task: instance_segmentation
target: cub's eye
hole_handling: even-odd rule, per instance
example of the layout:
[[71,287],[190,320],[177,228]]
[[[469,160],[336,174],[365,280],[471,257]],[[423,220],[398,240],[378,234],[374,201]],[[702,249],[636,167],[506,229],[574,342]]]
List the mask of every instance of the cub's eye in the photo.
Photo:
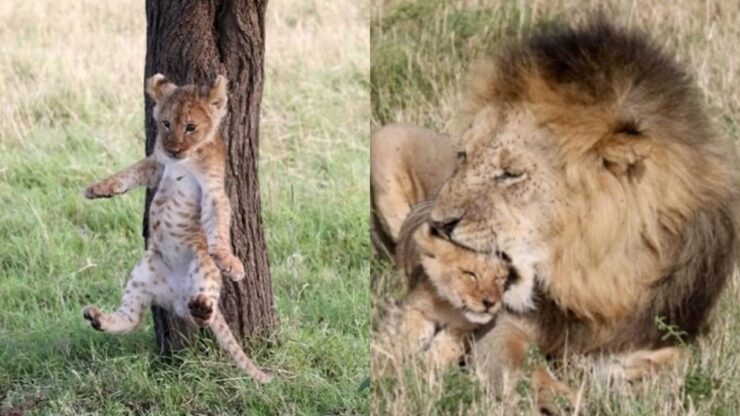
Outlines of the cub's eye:
[[190,133],[195,131],[196,129],[196,125],[190,123],[186,125],[186,132]]
[[499,174],[494,177],[494,180],[499,181],[505,181],[514,179],[518,179],[524,175],[524,172],[520,172],[508,170],[503,170],[503,172]]
[[165,129],[169,129],[170,127],[170,122],[166,120],[161,121],[162,125]]
[[466,162],[467,156],[466,152],[464,151],[459,151],[456,156],[458,164],[463,164]]
[[473,272],[465,270],[462,270],[462,274],[470,279],[474,281],[476,281],[478,280],[478,276]]

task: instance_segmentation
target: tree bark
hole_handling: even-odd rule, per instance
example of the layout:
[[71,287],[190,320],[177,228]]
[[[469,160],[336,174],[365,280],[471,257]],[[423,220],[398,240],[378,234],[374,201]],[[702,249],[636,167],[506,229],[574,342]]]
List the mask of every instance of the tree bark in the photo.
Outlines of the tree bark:
[[[222,122],[221,130],[227,149],[227,172],[226,185],[233,211],[232,238],[235,255],[241,259],[245,267],[246,277],[238,283],[225,278],[221,298],[221,309],[236,337],[270,336],[277,324],[272,291],[271,278],[261,217],[261,207],[257,173],[259,117],[263,83],[264,29],[266,0],[146,0],[147,27],[146,78],[160,72],[178,85],[209,83],[220,73],[229,79],[229,112]],[[197,330],[161,308],[153,307],[157,343],[164,354],[190,345]],[[156,130],[152,115],[153,102],[145,95],[146,154],[153,152]],[[147,238],[148,209],[154,192],[147,192],[144,220],[144,237]]]

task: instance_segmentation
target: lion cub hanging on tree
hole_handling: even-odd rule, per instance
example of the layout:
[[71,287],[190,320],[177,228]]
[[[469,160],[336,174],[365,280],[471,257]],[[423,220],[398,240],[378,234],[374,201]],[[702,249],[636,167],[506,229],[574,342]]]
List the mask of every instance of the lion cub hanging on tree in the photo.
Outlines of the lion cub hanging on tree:
[[147,80],[147,93],[155,102],[153,113],[158,133],[153,154],[129,167],[87,188],[85,195],[88,199],[112,197],[142,185],[156,189],[149,213],[149,244],[145,257],[133,268],[127,284],[121,305],[115,313],[104,313],[95,306],[84,307],[83,314],[94,328],[112,334],[127,333],[139,325],[143,311],[152,304],[158,305],[202,327],[210,327],[219,345],[230,354],[239,368],[259,382],[268,382],[272,377],[257,368],[240,348],[218,307],[221,287],[221,272],[236,281],[244,277],[243,264],[232,254],[230,238],[230,204],[224,188],[225,166],[224,144],[217,128],[227,109],[227,79],[219,75],[211,86],[190,85],[178,87],[159,73]]

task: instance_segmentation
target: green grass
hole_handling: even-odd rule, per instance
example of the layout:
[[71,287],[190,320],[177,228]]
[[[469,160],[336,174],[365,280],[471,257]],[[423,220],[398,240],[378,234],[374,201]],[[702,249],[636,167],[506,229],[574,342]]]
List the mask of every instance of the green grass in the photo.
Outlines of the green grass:
[[367,37],[368,10],[344,0],[329,7],[313,0],[271,1],[268,8],[266,80],[262,120],[260,176],[263,213],[280,325],[273,347],[254,342],[250,351],[257,363],[278,373],[277,381],[260,387],[241,374],[215,345],[208,341],[167,361],[158,356],[150,320],[130,335],[115,337],[96,332],[81,318],[80,307],[93,302],[110,309],[118,304],[127,273],[144,251],[141,230],[144,191],[138,190],[110,201],[85,201],[80,191],[88,184],[136,160],[143,155],[143,107],[141,86],[145,30],[143,3],[132,0],[106,4],[89,1],[14,2],[0,7],[0,94],[5,98],[0,113],[0,316],[0,415],[22,413],[45,415],[209,414],[292,415],[341,415],[368,414],[369,389],[359,390],[369,371],[369,244],[367,236],[368,179],[367,122],[369,116]]
[[[454,132],[454,119],[466,70],[470,64],[493,53],[504,43],[523,36],[539,23],[551,20],[573,22],[584,18],[593,8],[593,2],[582,0],[529,1],[503,0],[479,1],[457,0],[374,0],[371,15],[371,68],[372,128],[394,122],[411,123],[444,132]],[[586,415],[740,415],[740,322],[740,278],[736,272],[713,315],[710,331],[691,347],[691,356],[687,363],[665,372],[659,376],[631,386],[607,386],[592,377],[593,361],[577,359],[557,374],[583,397],[576,413]],[[740,40],[740,12],[734,2],[722,0],[705,4],[690,0],[666,3],[627,0],[601,2],[604,12],[622,23],[647,31],[676,54],[677,59],[685,63],[703,91],[709,112],[723,133],[732,138],[737,135],[740,112],[740,90],[736,87],[740,74],[740,59],[735,50]],[[515,397],[506,401],[485,395],[476,379],[466,369],[453,369],[429,383],[423,370],[411,363],[386,378],[374,381],[372,407],[377,414],[466,415],[489,415],[532,414],[534,405],[530,379],[526,377],[518,384]],[[387,264],[374,260],[371,269],[373,279],[371,288],[373,328],[376,332],[389,308],[405,296],[403,278]],[[533,353],[529,367],[542,359]]]

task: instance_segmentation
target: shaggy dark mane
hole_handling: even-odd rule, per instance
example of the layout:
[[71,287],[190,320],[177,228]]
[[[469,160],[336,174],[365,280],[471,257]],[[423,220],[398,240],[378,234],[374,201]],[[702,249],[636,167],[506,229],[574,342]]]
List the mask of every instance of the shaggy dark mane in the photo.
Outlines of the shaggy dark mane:
[[[690,143],[712,134],[710,124],[702,107],[701,97],[691,78],[672,57],[640,31],[622,28],[611,23],[600,14],[584,23],[573,27],[552,23],[539,26],[523,41],[515,42],[503,48],[488,65],[474,68],[470,77],[472,81],[461,117],[464,126],[485,103],[495,101],[501,103],[536,102],[539,98],[534,96],[541,87],[533,82],[542,82],[562,100],[562,105],[607,106],[620,113],[613,132],[639,133],[647,130],[666,131],[677,140],[684,140]],[[660,124],[664,120],[671,120],[670,125]]]
[[[665,339],[665,326],[679,329],[685,342],[699,335],[727,282],[737,266],[740,193],[736,153],[733,143],[714,130],[693,79],[673,57],[640,31],[620,28],[599,14],[579,26],[548,24],[535,29],[530,36],[502,48],[493,59],[472,69],[460,116],[461,127],[468,128],[488,105],[505,114],[527,109],[551,132],[558,142],[558,163],[569,166],[574,192],[606,206],[628,200],[625,210],[614,210],[623,218],[610,224],[605,220],[584,226],[584,231],[633,226],[634,234],[658,242],[656,270],[640,277],[651,281],[640,295],[641,306],[620,318],[607,340],[596,337],[598,325],[576,315],[585,315],[570,286],[555,303],[554,281],[566,288],[567,276],[552,280],[540,295],[538,309],[529,316],[538,324],[543,348],[552,355],[563,351],[567,339],[575,350],[601,349],[619,351],[629,348],[657,347],[677,343],[677,339]],[[619,151],[621,145],[630,150],[624,153],[638,160],[633,171],[610,169],[609,163],[620,158],[609,152],[610,147]],[[637,158],[640,142],[648,149]],[[595,284],[588,292],[592,299],[599,286]],[[574,260],[569,266],[579,270],[580,264]],[[628,267],[621,276],[631,276]],[[630,264],[631,258],[625,258],[622,264]],[[681,195],[671,200],[665,195]],[[638,206],[650,206],[639,212]]]
[[656,45],[643,34],[637,31],[627,31],[617,27],[606,21],[602,16],[581,27],[571,28],[556,26],[547,26],[537,31],[530,39],[524,53],[529,54],[535,67],[549,81],[555,84],[574,84],[597,99],[617,83],[629,80],[635,87],[653,87],[661,91],[669,89],[686,95],[691,89],[691,82],[687,75]]

